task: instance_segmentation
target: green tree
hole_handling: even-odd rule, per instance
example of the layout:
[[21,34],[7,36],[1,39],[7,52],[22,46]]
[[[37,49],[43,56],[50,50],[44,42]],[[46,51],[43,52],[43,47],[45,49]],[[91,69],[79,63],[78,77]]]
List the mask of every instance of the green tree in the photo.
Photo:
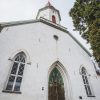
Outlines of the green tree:
[[72,18],[75,29],[73,30],[78,30],[83,38],[87,40],[87,42],[89,42],[91,46],[91,48],[93,51],[93,56],[94,56],[96,61],[99,62],[100,62],[100,0],[76,0],[73,7],[70,11],[69,13]]

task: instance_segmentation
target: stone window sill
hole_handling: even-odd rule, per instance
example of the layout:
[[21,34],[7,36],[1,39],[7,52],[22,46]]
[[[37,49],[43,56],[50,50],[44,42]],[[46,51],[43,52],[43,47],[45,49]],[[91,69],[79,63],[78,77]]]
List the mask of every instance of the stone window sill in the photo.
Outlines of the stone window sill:
[[93,95],[89,96],[86,97],[96,97]]
[[10,93],[21,94],[21,92],[19,91],[15,91],[3,90],[2,92],[6,93]]

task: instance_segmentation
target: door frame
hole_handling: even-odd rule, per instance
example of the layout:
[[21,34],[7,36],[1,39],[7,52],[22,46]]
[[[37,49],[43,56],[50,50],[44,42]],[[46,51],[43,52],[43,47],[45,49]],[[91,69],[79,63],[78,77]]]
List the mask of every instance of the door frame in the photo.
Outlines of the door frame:
[[66,69],[68,68],[66,68],[62,65],[63,64],[58,61],[56,61],[49,67],[48,72],[48,73],[47,77],[48,75],[47,80],[47,90],[46,88],[47,92],[46,91],[47,95],[47,99],[45,100],[48,100],[48,91],[49,93],[48,88],[49,88],[48,85],[49,81],[49,77],[51,72],[55,67],[56,65],[57,67],[56,68],[58,69],[63,79],[64,85],[65,96],[65,100],[73,100],[73,95],[71,85],[70,78],[68,73]]

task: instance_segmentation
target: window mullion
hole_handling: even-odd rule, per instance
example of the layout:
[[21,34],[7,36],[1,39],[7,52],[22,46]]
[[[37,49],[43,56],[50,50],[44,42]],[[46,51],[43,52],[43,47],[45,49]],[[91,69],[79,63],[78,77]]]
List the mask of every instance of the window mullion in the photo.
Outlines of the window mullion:
[[17,55],[16,56],[13,61],[13,65],[11,71],[8,82],[6,87],[6,91],[13,92],[19,92],[20,90],[20,88],[22,80],[24,68],[25,64],[26,66],[25,61],[25,56],[22,52],[22,55],[21,53]]
[[85,88],[87,95],[88,96],[93,96],[89,82],[86,70],[83,68],[82,69],[82,76]]
[[19,66],[20,66],[20,62],[17,62],[18,64],[17,72],[16,73],[14,82],[12,90],[13,92],[16,84],[16,80],[18,76]]

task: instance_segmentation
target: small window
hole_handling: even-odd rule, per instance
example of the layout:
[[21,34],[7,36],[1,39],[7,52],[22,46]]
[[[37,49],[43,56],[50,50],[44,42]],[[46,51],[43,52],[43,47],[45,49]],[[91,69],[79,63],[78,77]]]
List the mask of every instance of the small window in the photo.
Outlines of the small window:
[[86,93],[88,97],[92,97],[93,95],[92,91],[91,90],[91,89],[87,75],[87,74],[86,70],[83,66],[81,70],[82,76],[82,77],[84,85],[86,92]]
[[22,83],[22,78],[24,70],[25,64],[25,57],[24,53],[20,53],[16,55],[14,59],[11,71],[8,81],[5,91],[15,92],[19,92],[20,91],[21,81]]
[[52,22],[55,23],[56,23],[56,19],[54,15],[52,17]]

